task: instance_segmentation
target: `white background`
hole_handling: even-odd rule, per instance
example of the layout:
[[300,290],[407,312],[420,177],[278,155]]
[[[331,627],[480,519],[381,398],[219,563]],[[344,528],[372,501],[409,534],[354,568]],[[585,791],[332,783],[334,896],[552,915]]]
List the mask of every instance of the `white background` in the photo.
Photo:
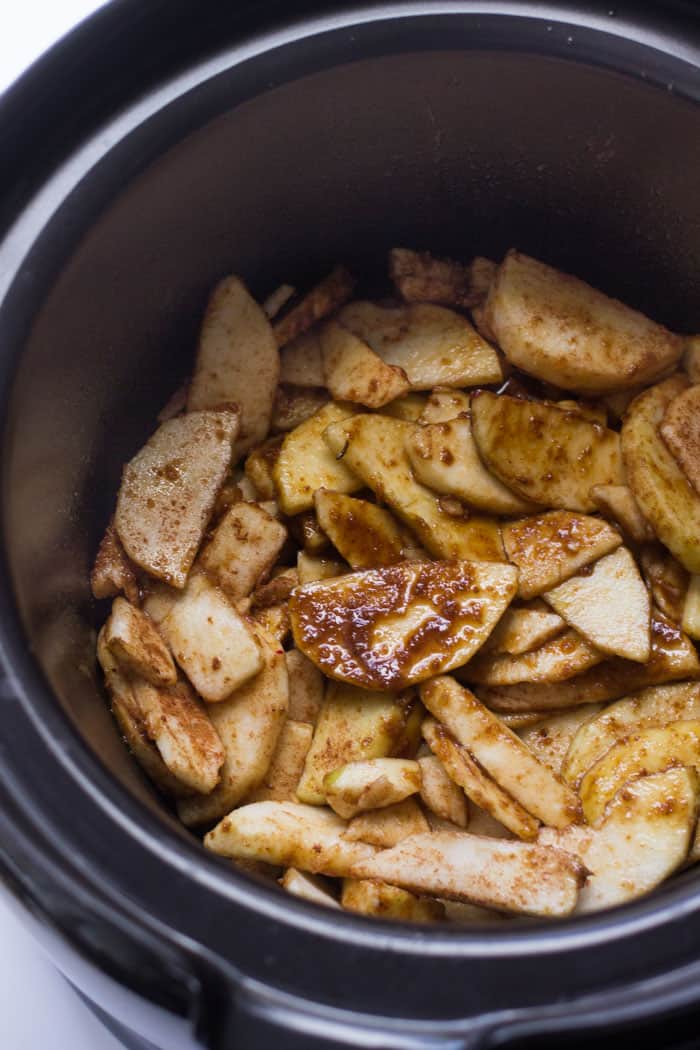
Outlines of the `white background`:
[[[106,1032],[53,967],[23,927],[0,893],[0,1047],[4,1050],[118,1050],[119,1043]],[[72,26],[101,5],[100,0],[20,0],[16,3],[0,0],[2,27],[0,34],[0,93],[47,48]]]

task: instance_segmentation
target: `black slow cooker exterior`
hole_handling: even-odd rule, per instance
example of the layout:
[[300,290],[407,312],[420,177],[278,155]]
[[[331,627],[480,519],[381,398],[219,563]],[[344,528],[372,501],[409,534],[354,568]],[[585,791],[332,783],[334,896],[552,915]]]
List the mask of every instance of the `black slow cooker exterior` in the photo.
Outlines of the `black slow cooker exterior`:
[[39,62],[0,102],[0,395],[4,420],[0,645],[6,677],[0,694],[0,867],[6,885],[63,972],[99,1008],[157,1048],[366,1047],[450,1049],[509,1045],[633,1045],[642,1027],[651,1046],[692,1045],[700,1002],[700,886],[691,869],[650,898],[606,914],[549,925],[523,921],[504,928],[415,928],[324,911],[238,872],[201,849],[151,792],[125,753],[103,702],[92,656],[99,611],[90,600],[86,575],[125,459],[142,443],[162,402],[185,376],[207,288],[225,271],[240,272],[260,296],[280,281],[311,279],[340,258],[371,276],[381,271],[389,244],[498,255],[513,244],[581,274],[680,330],[700,330],[698,279],[700,248],[700,19],[694,4],[618,5],[445,0],[364,5],[114,0]]

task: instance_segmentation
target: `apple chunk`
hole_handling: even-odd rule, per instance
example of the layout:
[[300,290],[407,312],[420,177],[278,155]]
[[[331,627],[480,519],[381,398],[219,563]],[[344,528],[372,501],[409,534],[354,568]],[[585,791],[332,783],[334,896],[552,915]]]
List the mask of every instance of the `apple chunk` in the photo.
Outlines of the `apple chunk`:
[[349,468],[349,464],[339,460],[321,439],[325,431],[331,425],[354,416],[352,408],[331,402],[320,409],[300,425],[286,435],[273,468],[273,478],[282,512],[290,516],[313,508],[316,489],[325,488],[341,492],[351,492],[362,487],[362,482]]
[[400,802],[383,808],[360,813],[350,821],[344,835],[347,838],[366,842],[376,846],[391,847],[410,835],[430,830],[428,822],[420,807],[412,796]]
[[123,598],[117,597],[113,602],[111,614],[104,626],[104,642],[123,668],[128,672],[140,675],[155,685],[165,685],[174,684],[177,679],[177,672],[168,648],[148,615],[132,605]]
[[484,646],[484,650],[496,654],[502,653],[517,656],[539,648],[565,631],[566,625],[564,620],[543,602],[536,600],[530,606],[510,607],[504,614]]
[[459,901],[467,901],[508,912],[544,916],[566,916],[574,910],[586,871],[578,859],[561,850],[522,842],[491,839],[462,832],[443,832],[411,836],[392,848],[355,862],[351,872],[356,878],[386,880],[412,892]]
[[354,573],[296,588],[290,599],[290,613],[296,646],[330,677],[366,688],[395,691],[465,663],[483,643],[515,593],[517,574],[513,566],[475,562],[405,562],[400,565]]
[[496,351],[486,342],[463,316],[442,306],[419,303],[387,308],[365,301],[356,301],[345,306],[339,314],[339,321],[368,344],[377,355],[388,364],[403,369],[413,390],[429,390],[438,385],[459,387],[502,382],[503,374]]
[[238,414],[231,411],[202,411],[176,417],[162,424],[139,453],[124,467],[113,525],[130,560],[151,575],[181,589],[184,585],[231,461],[232,445],[238,431]]
[[489,260],[478,257],[467,265],[452,260],[437,258],[427,252],[418,252],[401,248],[393,248],[389,255],[389,274],[399,293],[405,301],[435,303],[469,309],[482,302],[488,290],[488,286],[497,269],[497,265]]
[[320,526],[341,555],[347,560],[353,569],[373,568],[397,563],[405,559],[408,538],[388,511],[368,501],[321,489],[315,493],[314,503]]
[[661,436],[687,478],[691,483],[696,492],[700,493],[700,386],[695,385],[677,395],[669,404],[660,427]]
[[650,599],[631,552],[626,547],[620,547],[578,574],[544,594],[545,599],[559,615],[600,651],[645,664],[650,655]]
[[[236,459],[266,437],[269,430],[273,401],[279,377],[279,355],[270,324],[263,310],[251,296],[239,278],[231,276],[222,280],[215,288],[209,300],[202,325],[194,373],[189,388],[186,411],[213,409],[229,404],[237,406],[240,411],[240,429],[236,443]],[[251,361],[256,363],[251,370]]]
[[464,681],[492,686],[512,685],[521,682],[556,682],[568,679],[601,662],[604,655],[574,630],[568,630],[547,642],[538,648],[517,656],[507,654],[495,655],[490,652],[481,652],[457,673]]
[[579,413],[546,404],[480,391],[471,400],[472,433],[479,453],[486,467],[505,485],[523,499],[553,507],[586,512],[596,509],[589,490],[596,485],[625,483],[619,435],[614,431],[586,419]]
[[370,408],[379,408],[409,391],[410,385],[402,368],[385,363],[363,340],[335,321],[330,321],[321,329],[320,338],[325,384],[333,398],[362,404]]
[[681,866],[687,855],[698,812],[698,778],[694,769],[678,767],[655,775],[643,777],[623,786],[608,806],[600,824],[596,828],[578,826],[560,830],[542,829],[538,841],[543,845],[556,847],[578,856],[591,874],[581,891],[576,909],[577,913],[595,911],[634,899],[650,891]]
[[565,389],[586,393],[604,393],[651,381],[677,362],[684,348],[683,339],[638,312],[571,276],[515,251],[510,251],[498,270],[486,304],[487,321],[507,358],[517,367],[540,379]]
[[676,397],[686,389],[688,383],[682,376],[674,376],[641,393],[634,401],[625,416],[621,433],[622,450],[629,483],[642,512],[661,541],[691,574],[700,573],[700,545],[697,538],[700,533],[700,497],[670,451],[659,432],[659,428],[670,405]]
[[287,537],[287,529],[257,503],[238,502],[231,507],[218,524],[210,540],[202,550],[198,564],[217,581],[226,595],[233,601],[246,597],[272,568]]
[[399,758],[376,758],[368,760],[348,763],[325,775],[323,783],[327,803],[341,816],[348,819],[363,811],[382,808],[402,801],[420,790],[421,782],[420,768],[417,762]]
[[345,909],[367,915],[407,922],[432,922],[444,918],[445,912],[444,905],[437,901],[421,899],[405,890],[378,880],[364,880],[344,879],[341,902]]

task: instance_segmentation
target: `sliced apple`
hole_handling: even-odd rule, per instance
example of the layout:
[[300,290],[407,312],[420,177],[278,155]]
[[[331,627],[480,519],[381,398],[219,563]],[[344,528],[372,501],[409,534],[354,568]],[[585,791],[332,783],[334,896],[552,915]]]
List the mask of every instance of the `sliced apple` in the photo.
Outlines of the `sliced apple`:
[[297,572],[299,585],[304,585],[323,580],[334,579],[346,573],[348,568],[346,564],[333,558],[311,555],[301,550],[297,557]]
[[413,834],[430,831],[429,825],[420,807],[412,796],[400,802],[380,809],[360,813],[350,821],[344,835],[351,840],[368,842],[373,845],[388,848],[395,845],[403,839]]
[[555,712],[532,725],[521,728],[517,734],[523,742],[541,762],[550,767],[555,773],[563,775],[563,765],[568,755],[571,743],[580,727],[600,712],[602,708],[602,704],[587,704],[560,712]]
[[615,699],[647,686],[700,677],[700,662],[695,648],[687,637],[675,625],[656,610],[652,610],[651,625],[651,653],[649,661],[644,665],[616,658],[606,660],[582,674],[558,683],[521,683],[513,686],[495,687],[479,687],[478,692],[483,702],[497,711],[544,711]]
[[644,515],[652,526],[657,536],[691,574],[700,572],[700,544],[696,541],[700,530],[700,496],[693,487],[659,433],[659,428],[672,401],[688,387],[684,377],[676,375],[652,387],[637,397],[630,407],[623,422],[621,436],[623,456],[630,486]]
[[625,483],[619,437],[616,432],[586,419],[578,413],[558,408],[552,405],[480,391],[471,399],[471,416],[472,432],[478,452],[486,467],[505,485],[523,499],[552,507],[586,512],[596,509],[589,491],[593,485]]
[[208,706],[211,719],[223,744],[225,757],[219,785],[209,796],[183,800],[178,809],[179,818],[188,826],[204,825],[219,819],[250,795],[262,782],[271,764],[288,709],[288,678],[284,655],[269,637],[258,627],[256,634],[264,659],[263,668],[256,677],[236,690],[227,700]]
[[670,552],[659,543],[645,545],[639,552],[639,559],[644,578],[653,600],[663,613],[676,624],[680,624],[683,617],[684,604],[689,584],[689,574]]
[[316,387],[321,388],[325,386],[319,331],[315,329],[305,333],[286,344],[280,353],[280,383],[303,387]]
[[489,814],[504,827],[521,839],[532,840],[536,838],[539,822],[518,801],[496,782],[474,758],[467,748],[460,744],[445,726],[431,718],[424,720],[422,730],[424,738],[431,750],[440,760],[449,776],[464,792],[472,802]]
[[683,607],[682,616],[682,629],[692,638],[696,640],[700,640],[700,576],[695,575],[691,577],[687,590]]
[[445,910],[442,904],[434,900],[422,899],[400,888],[379,880],[367,880],[345,879],[343,885],[341,904],[345,909],[362,914],[398,921],[420,923],[431,922],[443,919],[445,915]]
[[545,599],[564,620],[601,652],[646,664],[650,655],[650,599],[631,552],[625,547],[620,547],[543,595]]
[[213,577],[227,596],[234,601],[249,595],[260,581],[265,578],[275,563],[287,537],[287,529],[257,504],[241,502],[233,505],[218,524],[211,538],[201,552],[198,564]]
[[418,759],[421,775],[420,797],[426,808],[439,817],[461,828],[467,828],[469,821],[469,808],[465,794],[446,772],[445,768],[436,755],[427,755]]
[[679,393],[668,405],[659,430],[661,436],[683,472],[697,493],[700,493],[700,386],[696,385]]
[[579,790],[585,816],[589,824],[595,824],[602,816],[607,805],[621,788],[630,781],[664,771],[676,766],[690,766],[697,770],[700,766],[700,719],[675,722],[664,726],[652,726],[629,735],[615,744],[586,772],[581,781]]
[[295,645],[329,677],[365,688],[395,691],[465,663],[483,643],[514,594],[518,574],[513,567],[494,563],[464,562],[406,562],[396,566],[354,573],[296,588],[289,602]]
[[420,768],[417,762],[405,759],[384,757],[351,762],[337,768],[324,776],[323,785],[327,803],[341,816],[348,819],[366,810],[377,809],[400,802],[419,791],[421,782]]
[[518,252],[510,251],[498,270],[486,304],[488,321],[503,352],[515,366],[542,380],[579,393],[602,393],[652,381],[678,360],[683,350],[682,339],[619,301],[610,298],[584,282]]
[[406,421],[415,422],[421,417],[427,401],[427,397],[424,393],[411,392],[385,405],[382,410],[383,414]]
[[328,321],[321,330],[320,337],[325,384],[334,399],[353,402],[377,409],[402,396],[411,389],[404,369],[388,364],[379,357],[364,340],[336,321]]
[[384,307],[363,301],[356,301],[343,308],[339,315],[339,321],[367,343],[384,362],[404,370],[412,389],[429,390],[438,385],[459,387],[502,382],[503,375],[496,351],[486,342],[463,316],[441,306],[419,303],[398,307]]
[[301,301],[284,314],[275,324],[273,330],[277,346],[283,347],[313,327],[316,322],[336,311],[352,294],[355,282],[352,276],[344,266],[337,266],[306,294]]
[[516,656],[538,649],[554,638],[566,631],[565,621],[544,603],[536,599],[528,606],[510,607],[503,615],[483,647],[483,651],[495,654],[508,654]]
[[330,396],[326,390],[310,387],[304,387],[279,383],[275,394],[271,424],[271,430],[276,434],[289,432],[294,430],[330,402]]
[[456,419],[466,414],[468,416],[470,409],[470,394],[464,391],[447,387],[437,387],[432,390],[418,419],[421,424],[426,425],[438,424]]
[[278,880],[281,887],[293,895],[317,904],[337,909],[341,906],[331,891],[331,884],[323,881],[323,877],[314,876],[293,868],[288,868],[285,872],[283,877]]
[[254,488],[254,499],[271,500],[276,498],[276,491],[273,478],[273,468],[279,454],[283,438],[278,435],[265,441],[252,450],[246,459],[244,467],[245,476]]
[[110,522],[100,543],[90,577],[91,589],[95,599],[111,598],[122,592],[131,604],[137,605],[139,601],[139,589],[134,569],[126,554],[112,522]]
[[576,906],[579,890],[585,878],[585,870],[578,859],[561,850],[521,842],[489,839],[464,832],[433,832],[409,837],[393,848],[356,862],[351,870],[354,877],[388,880],[412,892],[474,903],[508,912],[544,916],[565,916],[571,914]]
[[579,819],[580,810],[577,798],[568,785],[537,759],[527,746],[471,693],[448,676],[440,676],[421,686],[421,698],[427,709],[454,735],[458,742],[470,752],[483,769],[531,814],[550,826],[563,827]]
[[503,529],[503,540],[508,558],[519,568],[519,596],[526,599],[538,596],[567,580],[581,569],[620,546],[623,537],[607,523],[594,517],[558,510],[506,524]]
[[323,489],[316,491],[314,503],[320,525],[337,550],[353,569],[373,568],[397,563],[405,559],[408,542],[407,537],[389,512],[367,501]]
[[536,505],[520,498],[502,483],[484,467],[475,444],[469,416],[464,415],[446,422],[424,425],[414,429],[408,437],[406,445],[409,460],[418,481],[441,494],[454,497],[480,510],[497,515],[512,515],[525,514],[537,509]]
[[174,798],[181,798],[192,794],[192,789],[188,787],[172,773],[163,760],[156,746],[148,735],[141,718],[136,716],[131,708],[123,703],[117,695],[113,695],[111,709],[123,738],[130,752],[148,778],[164,795]]
[[603,654],[574,630],[568,630],[536,649],[517,656],[507,654],[495,655],[490,652],[480,653],[458,671],[459,677],[465,681],[490,686],[505,686],[523,682],[560,682],[579,674],[603,661]]
[[538,840],[542,845],[555,847],[577,855],[591,874],[581,891],[576,909],[577,913],[591,912],[623,903],[648,893],[681,866],[687,856],[698,813],[698,776],[693,768],[672,768],[665,772],[641,778],[622,786],[608,806],[598,827],[573,826],[562,830],[542,829]]
[[289,681],[289,704],[288,715],[289,719],[312,724],[316,724],[323,700],[325,680],[314,664],[297,649],[292,649],[285,652],[285,659]]
[[[234,276],[228,276],[216,286],[207,305],[200,334],[194,373],[189,386],[187,401],[187,413],[205,409],[214,410],[226,405],[236,405],[240,413],[240,427],[235,446],[235,459],[267,437],[270,425],[273,401],[280,371],[279,355],[270,323],[263,310],[251,296],[242,281]],[[255,368],[251,370],[250,361],[255,361]]]
[[201,573],[191,577],[185,590],[175,597],[167,614],[159,623],[159,629],[169,646],[176,661],[202,697],[212,703],[224,700],[236,689],[261,669],[263,661],[259,646],[249,624],[239,614],[220,589],[215,586]]
[[329,809],[290,802],[265,801],[246,805],[233,811],[205,836],[204,843],[205,847],[223,856],[252,859],[286,867],[295,867],[310,873],[344,877],[353,874],[354,866],[372,857],[377,850],[367,843],[352,841],[343,837],[347,823]]
[[561,770],[564,777],[574,788],[578,788],[585,773],[615,745],[630,735],[648,728],[662,726],[679,721],[700,719],[700,682],[682,682],[646,688],[633,696],[623,698],[608,706],[594,717],[583,722],[572,739]]
[[323,804],[325,800],[324,779],[327,774],[345,763],[390,755],[402,732],[413,705],[411,700],[330,682],[317,722],[314,735],[297,794],[301,801],[312,804]]
[[654,534],[651,527],[644,517],[631,489],[626,485],[596,485],[591,488],[590,495],[593,502],[603,516],[620,527],[627,536],[637,543],[645,543],[654,539]]
[[331,451],[358,477],[374,491],[379,501],[388,504],[414,533],[429,552],[439,558],[497,561],[504,560],[499,524],[492,518],[476,515],[456,517],[446,511],[437,495],[415,480],[405,449],[406,441],[416,428],[416,424],[379,415],[366,414],[332,426],[325,432],[324,437]]
[[276,747],[267,771],[261,783],[251,793],[246,800],[247,803],[267,800],[286,801],[297,801],[296,790],[301,777],[313,734],[313,726],[308,723],[299,722],[286,718],[279,733]]
[[330,402],[285,437],[273,470],[273,476],[281,508],[285,514],[292,515],[313,508],[314,492],[321,487],[341,492],[351,492],[361,487],[363,482],[349,469],[347,462],[339,460],[322,439],[325,430],[334,423],[350,419],[353,415],[353,408]]
[[115,529],[128,558],[150,575],[178,587],[183,587],[230,464],[232,445],[238,431],[238,414],[231,411],[202,411],[180,416],[162,424],[139,453],[124,467],[114,520]]
[[148,615],[132,605],[125,598],[117,597],[113,602],[111,614],[104,626],[104,642],[123,669],[130,673],[138,675],[155,685],[171,685],[177,681],[177,672],[171,655],[163,639]]
[[469,309],[483,301],[487,293],[489,284],[497,269],[497,264],[482,258],[476,258],[468,266],[452,260],[437,258],[427,252],[418,252],[396,247],[389,252],[389,274],[402,298],[408,302],[428,302]]

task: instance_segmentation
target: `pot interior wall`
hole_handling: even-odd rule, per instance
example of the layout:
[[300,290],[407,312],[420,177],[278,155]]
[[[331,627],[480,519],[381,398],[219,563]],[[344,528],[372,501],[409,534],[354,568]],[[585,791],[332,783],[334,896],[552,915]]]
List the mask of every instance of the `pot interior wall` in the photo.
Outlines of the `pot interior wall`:
[[[512,245],[578,273],[680,330],[700,329],[700,302],[694,293],[700,234],[700,200],[693,175],[700,166],[700,109],[638,80],[570,62],[508,53],[432,51],[356,62],[278,87],[205,123],[148,164],[110,200],[70,250],[49,295],[40,303],[17,377],[9,425],[5,514],[10,559],[26,631],[57,697],[88,742],[123,781],[144,792],[98,691],[93,659],[94,627],[107,613],[90,600],[87,576],[97,543],[110,514],[121,466],[155,427],[155,414],[188,372],[207,289],[225,272],[239,272],[260,297],[284,280],[303,287],[337,261],[346,261],[373,286],[384,273],[386,249],[395,243],[467,257],[477,252],[497,259]],[[89,178],[72,203],[74,222],[81,226],[81,202],[91,194]],[[66,246],[77,226],[66,226]]]

